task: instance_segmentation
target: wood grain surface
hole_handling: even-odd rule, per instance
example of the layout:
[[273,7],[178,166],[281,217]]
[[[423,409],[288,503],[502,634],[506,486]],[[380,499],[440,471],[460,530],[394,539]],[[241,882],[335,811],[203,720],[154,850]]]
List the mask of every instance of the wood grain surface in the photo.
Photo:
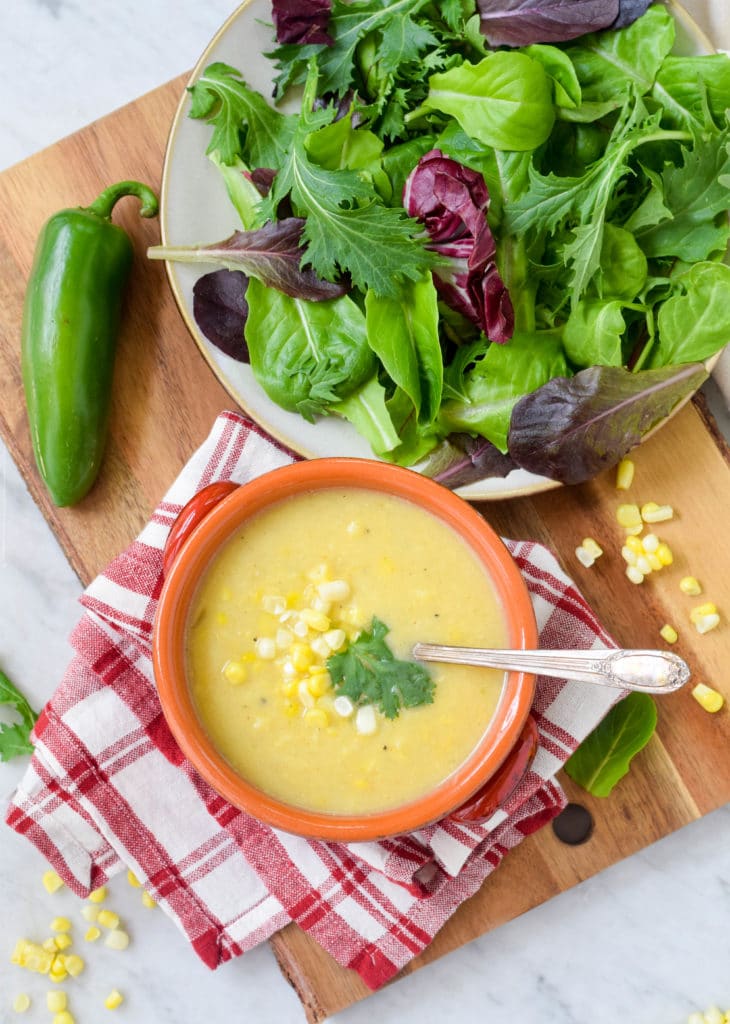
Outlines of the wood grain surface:
[[[139,220],[133,198],[120,203],[117,218],[134,238],[136,254],[117,363],[109,445],[99,483],[76,509],[53,508],[34,468],[18,363],[22,301],[37,233],[47,217],[61,207],[88,203],[110,182],[131,176],[158,188],[168,127],[183,85],[181,77],[0,175],[0,430],[31,491],[84,584],[132,540],[179,469],[206,436],[217,413],[232,405],[190,338],[172,298],[162,265],[145,260],[145,248],[157,241],[158,224]],[[694,677],[730,694],[726,665],[728,626],[700,638],[688,623],[692,601],[680,593],[677,582],[688,571],[699,577],[725,619],[730,613],[730,548],[720,537],[730,503],[730,460],[701,402],[691,403],[634,454],[638,472],[630,500],[668,502],[678,511],[677,517],[657,530],[675,551],[675,564],[638,587],[627,582],[619,553],[623,535],[614,518],[621,497],[610,473],[586,485],[480,506],[482,512],[504,536],[539,540],[553,549],[620,645],[656,647],[660,626],[673,622],[681,634],[676,650],[689,661]],[[412,972],[730,800],[729,719],[726,709],[711,717],[697,705],[687,690],[660,700],[658,731],[627,777],[607,800],[591,799],[563,779],[567,791],[589,806],[597,822],[593,838],[582,847],[564,847],[548,828],[525,841],[443,928],[432,945],[406,969]],[[309,1021],[319,1021],[368,994],[360,978],[340,967],[296,926],[289,926],[271,940],[282,971],[298,992]],[[606,554],[589,571],[576,562],[573,548],[588,534],[604,545]]]

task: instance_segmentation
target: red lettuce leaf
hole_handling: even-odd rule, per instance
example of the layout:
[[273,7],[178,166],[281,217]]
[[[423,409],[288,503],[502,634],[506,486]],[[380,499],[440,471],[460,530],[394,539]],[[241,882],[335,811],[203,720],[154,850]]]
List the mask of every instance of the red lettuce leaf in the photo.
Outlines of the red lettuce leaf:
[[249,279],[242,272],[223,269],[207,274],[197,280],[193,289],[193,312],[195,321],[206,338],[225,354],[241,362],[249,363],[249,354],[244,333],[245,324],[248,316],[248,306],[245,296]]
[[308,44],[316,44],[333,45],[333,40],[327,31],[332,5],[331,0],[272,0],[272,15],[276,33],[277,42],[303,45]]
[[519,400],[513,409],[508,440],[509,453],[518,465],[532,472],[569,484],[580,483],[613,466],[684,399],[691,395],[709,375],[701,362],[634,372],[618,367],[596,366],[581,371],[572,378],[557,377]]
[[443,257],[434,270],[434,283],[444,302],[464,316],[481,329],[492,342],[504,343],[511,338],[514,327],[514,312],[509,294],[496,266],[496,244],[487,220],[490,199],[487,185],[480,174],[434,149],[424,154],[406,180],[403,193],[403,204],[408,214],[422,221],[431,240],[427,247]]
[[467,433],[452,433],[430,454],[425,464],[419,467],[421,472],[450,489],[458,488],[483,479],[497,477],[504,478],[517,466],[508,453],[504,454],[489,441],[481,437],[474,437]]
[[619,15],[619,0],[476,0],[480,16],[480,28],[491,46],[523,46],[535,43],[553,43],[569,40],[611,26]]
[[616,19],[611,25],[611,29],[617,29],[627,26],[636,20],[646,12],[653,0],[619,0],[619,13]]
[[291,297],[311,301],[323,301],[344,295],[348,289],[347,284],[324,281],[310,268],[301,269],[304,250],[301,244],[301,237],[305,222],[302,218],[289,217],[276,222],[269,222],[257,230],[235,232],[228,239],[206,246],[154,246],[147,254],[153,258],[188,263],[203,263],[216,264],[230,270],[238,270],[261,281],[264,285],[274,288]]

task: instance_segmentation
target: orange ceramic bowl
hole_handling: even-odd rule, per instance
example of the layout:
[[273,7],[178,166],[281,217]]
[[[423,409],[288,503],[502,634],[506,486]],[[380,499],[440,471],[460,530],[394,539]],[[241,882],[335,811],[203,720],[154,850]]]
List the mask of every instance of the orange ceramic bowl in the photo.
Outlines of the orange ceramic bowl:
[[163,711],[180,748],[206,781],[229,802],[267,824],[304,836],[339,841],[363,841],[411,831],[448,815],[462,821],[482,821],[493,813],[523,775],[537,747],[537,730],[529,714],[534,692],[534,676],[519,672],[507,672],[497,709],[478,745],[456,771],[426,795],[405,805],[366,815],[339,815],[316,812],[286,804],[246,782],[217,751],[199,721],[186,679],[186,632],[189,610],[199,582],[215,555],[248,519],[270,506],[307,491],[347,487],[384,492],[415,503],[449,525],[467,543],[489,574],[504,612],[511,648],[534,648],[537,644],[537,628],[528,592],[516,564],[497,534],[469,504],[442,486],[410,470],[370,460],[325,458],[295,463],[263,475],[242,486],[221,482],[203,490],[183,511],[168,541],[165,565],[166,576],[157,611],[153,636],[154,670]]

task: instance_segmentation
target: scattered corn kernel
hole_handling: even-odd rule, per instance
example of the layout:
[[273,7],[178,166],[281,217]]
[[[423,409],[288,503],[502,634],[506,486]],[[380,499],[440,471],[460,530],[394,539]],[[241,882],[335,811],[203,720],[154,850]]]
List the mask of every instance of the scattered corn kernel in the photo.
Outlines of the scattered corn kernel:
[[50,937],[41,943],[42,947],[47,951],[54,954],[59,950],[55,937]]
[[65,980],[68,976],[68,972],[63,954],[57,954],[54,958],[50,969],[48,973],[48,978],[55,983],[59,983]]
[[321,582],[317,587],[318,595],[323,599],[332,602],[340,602],[348,599],[352,590],[346,580],[338,579],[334,580]]
[[304,608],[300,613],[300,618],[307,626],[316,631],[324,633],[330,629],[331,623],[329,617],[323,613],[316,611],[312,608]]
[[638,560],[639,555],[631,548],[626,543],[621,550],[621,555],[628,565],[632,565],[635,566]]
[[603,550],[597,542],[591,537],[587,537],[582,540],[581,546],[596,558],[600,557],[603,553]]
[[310,693],[315,697],[323,696],[327,692],[330,687],[330,680],[327,671],[321,671],[312,674],[307,681],[307,685]]
[[57,990],[52,990],[47,993],[46,1002],[48,1010],[53,1013],[59,1013],[67,1009],[67,996],[65,992]]
[[54,940],[57,950],[62,951],[69,948],[72,944],[72,938],[68,933],[64,932],[55,936]]
[[656,550],[656,555],[663,567],[673,564],[674,559],[673,554],[670,548],[666,543],[662,542]]
[[123,1001],[123,996],[117,989],[113,989],[106,998],[103,1005],[109,1010],[113,1010],[119,1007]]
[[105,928],[112,930],[118,928],[120,921],[119,915],[111,910],[106,909],[99,912],[97,920],[99,925]]
[[704,1024],[725,1024],[725,1014],[716,1006],[712,1006],[707,1010],[705,1011],[703,1016],[704,1020]]
[[314,654],[323,659],[325,659],[329,657],[331,650],[323,634],[321,634],[314,637],[310,645]]
[[619,490],[628,490],[633,482],[635,471],[635,464],[631,459],[625,458],[619,462],[617,469],[616,482],[615,486]]
[[267,637],[260,637],[255,644],[256,655],[263,660],[273,660],[276,656],[276,645],[274,639]]
[[93,942],[99,939],[101,935],[101,930],[97,926],[93,925],[87,929],[84,937],[86,942]]
[[326,614],[329,614],[331,610],[332,602],[316,595],[310,600],[310,607],[316,611]]
[[652,572],[652,567],[648,557],[645,555],[639,555],[636,562],[636,569],[645,576],[648,575]]
[[685,594],[691,596],[697,596],[702,593],[702,588],[698,580],[692,576],[686,576],[681,579],[679,583],[680,590]]
[[105,885],[94,890],[89,894],[88,899],[93,903],[99,903],[104,902],[107,896],[107,890]]
[[335,698],[333,705],[335,712],[341,717],[346,718],[351,716],[354,711],[354,705],[348,697],[342,695]]
[[297,695],[302,706],[306,708],[313,708],[315,704],[315,699],[309,689],[307,680],[303,680],[298,684],[297,691]]
[[626,537],[625,546],[635,554],[639,555],[643,553],[644,549],[642,541],[638,536],[630,535]]
[[71,921],[66,917],[59,916],[53,919],[50,926],[51,931],[58,932],[69,932],[72,926]]
[[660,541],[656,534],[650,533],[644,536],[639,542],[644,553],[655,553],[659,546]]
[[75,1024],[75,1019],[69,1011],[65,1010],[55,1015],[52,1019],[52,1024]]
[[235,685],[243,683],[247,677],[247,668],[241,661],[230,660],[225,663],[223,670],[223,674],[228,681]]
[[616,517],[619,524],[626,528],[634,529],[638,527],[643,528],[642,519],[638,505],[634,504],[623,504],[618,506],[616,513]]
[[594,555],[584,547],[581,545],[575,548],[575,554],[577,559],[584,567],[588,568],[592,567],[595,562],[595,555]]
[[347,638],[344,630],[340,628],[336,628],[328,631],[324,634],[324,639],[331,651],[339,651],[344,645]]
[[42,876],[42,883],[47,892],[50,894],[54,893],[64,886],[64,882],[56,872],[52,870],[47,870]]
[[691,610],[689,615],[690,621],[694,623],[698,620],[710,615],[717,614],[717,608],[714,602],[707,602],[696,606]]
[[651,553],[646,556],[646,559],[651,570],[652,571],[658,571],[663,568],[663,564],[657,555],[653,553]]
[[134,888],[140,888],[141,884],[135,875],[131,870],[127,870],[127,880],[130,886]]
[[14,998],[13,1005],[14,1012],[22,1013],[28,1010],[31,1005],[31,998],[25,993],[20,993]]
[[710,713],[714,713],[718,711],[723,707],[724,699],[720,693],[703,683],[698,683],[692,690],[692,695],[703,708]]
[[144,889],[141,896],[141,901],[144,906],[151,909],[157,906],[156,902],[150,894]]
[[109,932],[104,941],[107,947],[117,950],[123,950],[127,948],[129,944],[129,937],[127,933],[120,929],[116,929]]
[[363,735],[371,735],[376,731],[377,723],[374,706],[370,705],[366,705],[359,708],[356,713],[355,723],[356,731]]
[[719,614],[714,613],[697,618],[693,623],[697,632],[702,635],[706,634],[717,627],[720,623],[720,618]]
[[675,628],[669,624],[665,624],[659,632],[661,637],[668,643],[673,644],[677,642],[678,638],[678,634]]
[[637,566],[633,565],[628,565],[626,571],[626,575],[631,582],[635,584],[640,584],[644,581],[644,576]]
[[660,505],[655,502],[647,502],[641,508],[641,517],[645,523],[656,523],[671,520],[674,515],[674,511],[671,505]]
[[87,922],[92,923],[96,921],[100,912],[97,906],[86,904],[81,909],[81,915]]
[[302,643],[297,643],[292,646],[290,653],[291,664],[296,671],[301,672],[305,671],[310,667],[313,662],[313,653],[310,646]]
[[81,974],[85,966],[85,961],[80,956],[73,954],[64,957],[64,965],[67,972],[74,978]]
[[54,960],[54,954],[44,949],[42,945],[30,941],[26,939],[19,939],[11,955],[12,963],[37,973],[47,974],[50,970]]

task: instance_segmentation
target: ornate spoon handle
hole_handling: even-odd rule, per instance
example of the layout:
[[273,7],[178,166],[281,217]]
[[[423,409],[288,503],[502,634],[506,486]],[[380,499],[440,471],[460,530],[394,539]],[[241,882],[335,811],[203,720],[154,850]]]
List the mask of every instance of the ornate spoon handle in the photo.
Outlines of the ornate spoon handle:
[[652,693],[668,693],[678,689],[686,683],[690,676],[690,670],[686,663],[674,653],[655,650],[633,650],[621,649],[597,652],[588,650],[548,651],[538,650],[501,650],[453,646],[429,643],[416,643],[412,652],[416,659],[523,671],[535,674]]

